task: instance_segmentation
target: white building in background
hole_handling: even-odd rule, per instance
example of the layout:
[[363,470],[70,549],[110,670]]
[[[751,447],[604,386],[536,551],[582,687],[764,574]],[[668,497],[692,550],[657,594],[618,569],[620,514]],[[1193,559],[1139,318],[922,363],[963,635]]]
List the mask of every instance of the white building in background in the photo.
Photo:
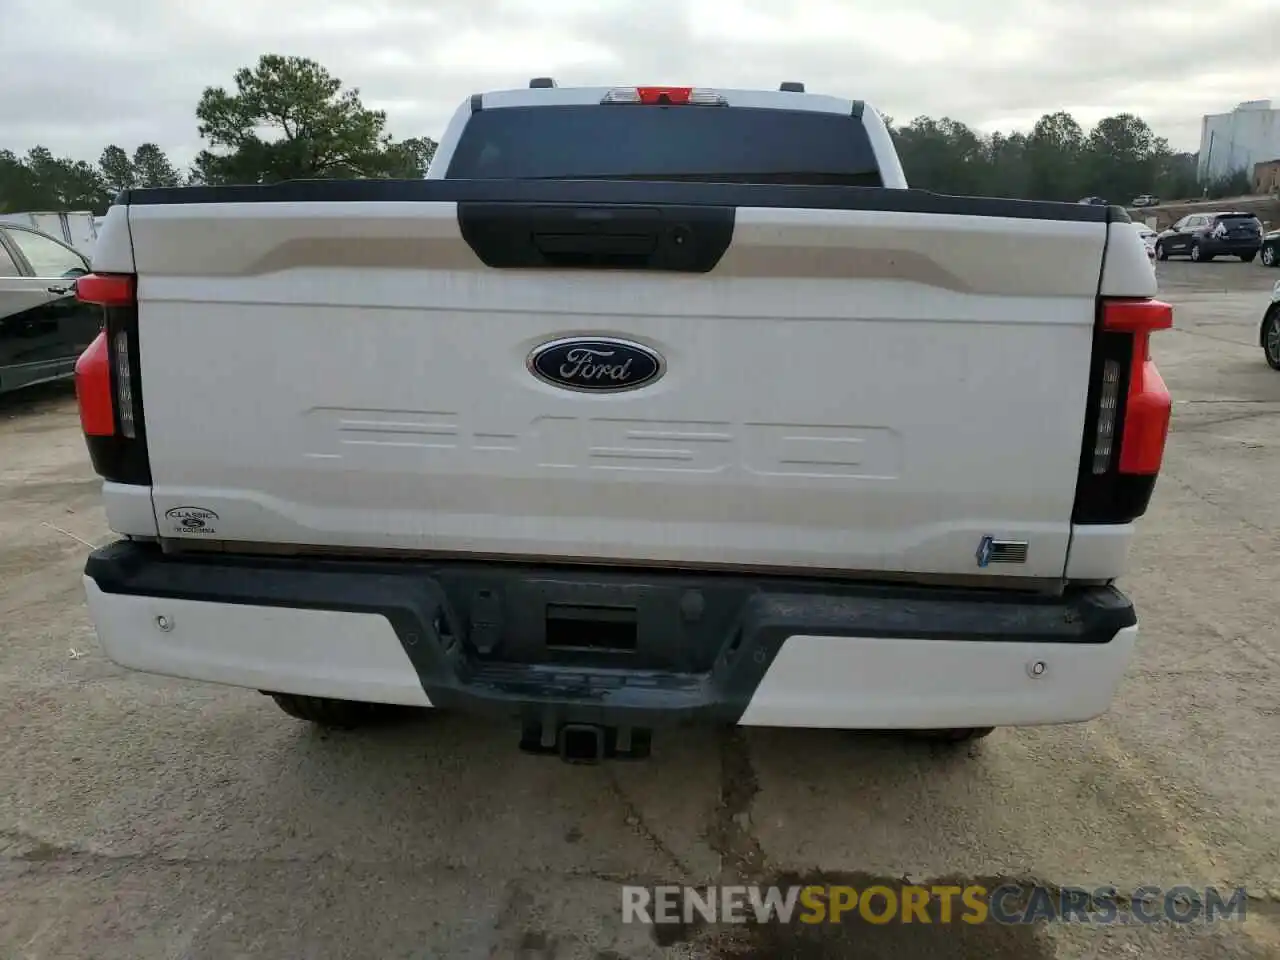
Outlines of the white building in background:
[[1252,179],[1254,164],[1280,158],[1280,110],[1272,109],[1272,100],[1258,100],[1241,103],[1230,113],[1203,116],[1198,163],[1198,179],[1202,182],[1243,169]]

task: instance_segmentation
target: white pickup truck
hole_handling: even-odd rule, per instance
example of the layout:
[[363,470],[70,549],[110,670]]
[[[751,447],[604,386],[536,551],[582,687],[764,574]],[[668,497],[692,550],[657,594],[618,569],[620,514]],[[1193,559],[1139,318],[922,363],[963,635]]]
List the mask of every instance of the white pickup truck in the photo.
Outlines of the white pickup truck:
[[105,330],[76,369],[82,422],[116,542],[95,551],[84,570],[90,613],[107,656],[136,670],[263,690],[294,716],[344,727],[406,705],[509,718],[526,748],[585,762],[647,753],[654,728],[692,723],[909,730],[962,742],[998,726],[1083,721],[1105,711],[1135,647],[1134,606],[1114,586],[1160,469],[1171,402],[1148,352],[1148,334],[1172,324],[1138,234],[1121,208],[946,196],[908,189],[883,119],[862,102],[803,93],[659,87],[566,89],[536,80],[530,88],[474,96],[456,112],[425,179],[130,190],[110,209],[79,297],[102,307]]

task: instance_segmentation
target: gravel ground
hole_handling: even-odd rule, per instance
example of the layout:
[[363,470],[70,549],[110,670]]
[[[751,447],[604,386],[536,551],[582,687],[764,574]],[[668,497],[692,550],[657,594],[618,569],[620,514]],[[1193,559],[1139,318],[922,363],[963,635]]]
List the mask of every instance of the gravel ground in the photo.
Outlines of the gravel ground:
[[[88,544],[109,540],[69,389],[60,386],[0,400],[0,947],[0,958],[425,957],[616,960],[647,957],[842,958],[1280,958],[1280,657],[1275,586],[1280,545],[1280,375],[1265,366],[1256,329],[1276,272],[1234,262],[1160,264],[1163,295],[1177,305],[1177,330],[1159,337],[1154,351],[1175,398],[1174,427],[1164,470],[1123,583],[1143,617],[1139,654],[1110,714],[1085,726],[997,731],[987,742],[954,756],[892,738],[795,731],[708,732],[656,739],[652,761],[584,769],[515,753],[515,731],[436,716],[368,733],[326,735],[287,718],[259,694],[130,674],[105,661],[86,618],[79,575]],[[865,884],[906,878],[1069,885],[1214,884],[1249,887],[1248,919],[1211,926],[910,925],[661,929],[620,923],[620,884],[793,878]]]

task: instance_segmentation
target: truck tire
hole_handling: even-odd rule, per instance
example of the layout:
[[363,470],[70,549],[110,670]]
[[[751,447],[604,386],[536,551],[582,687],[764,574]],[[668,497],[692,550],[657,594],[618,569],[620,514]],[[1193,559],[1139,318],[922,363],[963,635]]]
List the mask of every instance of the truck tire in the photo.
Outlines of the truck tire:
[[1260,340],[1263,347],[1266,360],[1273,369],[1280,370],[1280,307],[1273,307],[1267,314],[1262,327]]
[[284,712],[293,717],[310,722],[322,727],[337,729],[352,729],[385,721],[402,714],[402,709],[391,705],[292,694],[270,693],[269,695]]
[[1256,255],[1256,251],[1245,254],[1240,254],[1239,257],[1242,262],[1249,263],[1254,261]]

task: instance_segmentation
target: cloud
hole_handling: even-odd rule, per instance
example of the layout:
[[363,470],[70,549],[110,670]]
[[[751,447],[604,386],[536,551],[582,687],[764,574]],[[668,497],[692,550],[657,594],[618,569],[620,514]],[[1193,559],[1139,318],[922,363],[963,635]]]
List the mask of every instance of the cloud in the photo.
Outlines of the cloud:
[[1202,113],[1228,110],[1240,101],[1280,94],[1271,58],[1280,46],[1280,8],[1274,0],[1164,0],[1159,4],[1114,0],[920,0],[909,2],[782,0],[435,0],[429,8],[418,0],[225,0],[213,5],[154,0],[108,5],[88,0],[6,0],[4,18],[6,56],[0,59],[0,147],[21,150],[40,142],[60,153],[93,160],[107,142],[130,148],[154,140],[185,163],[199,148],[193,108],[206,85],[230,85],[232,73],[266,51],[311,56],[386,111],[395,136],[438,136],[456,105],[473,92],[524,85],[532,75],[552,74],[562,84],[691,83],[707,86],[774,88],[782,80],[803,80],[810,90],[866,99],[902,123],[917,115],[949,116],[983,130],[1028,128],[1041,113],[1070,109],[1084,125],[1120,111],[1139,113],[1177,148],[1196,149]]

